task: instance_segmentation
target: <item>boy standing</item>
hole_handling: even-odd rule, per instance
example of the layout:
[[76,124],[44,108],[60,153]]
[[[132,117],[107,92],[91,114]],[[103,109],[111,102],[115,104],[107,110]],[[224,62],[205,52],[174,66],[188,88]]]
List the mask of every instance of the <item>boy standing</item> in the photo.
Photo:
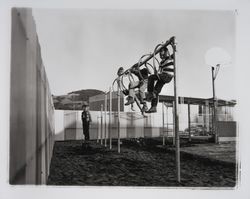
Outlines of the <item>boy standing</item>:
[[81,117],[82,120],[83,132],[85,139],[85,141],[89,141],[89,126],[92,121],[91,116],[89,111],[89,107],[87,103],[88,102],[83,102],[83,107],[82,105],[83,111]]

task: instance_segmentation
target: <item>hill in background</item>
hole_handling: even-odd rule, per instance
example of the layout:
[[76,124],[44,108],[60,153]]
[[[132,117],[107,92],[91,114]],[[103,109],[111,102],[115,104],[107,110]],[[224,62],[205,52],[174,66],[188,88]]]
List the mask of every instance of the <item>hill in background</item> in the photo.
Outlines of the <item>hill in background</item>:
[[92,89],[85,89],[87,90],[83,90],[73,91],[65,95],[61,95],[57,96],[52,95],[53,99],[53,104],[54,102],[55,109],[70,110],[82,110],[82,105],[83,101],[89,102],[89,97],[96,96],[94,95],[104,94],[104,92],[100,90]]

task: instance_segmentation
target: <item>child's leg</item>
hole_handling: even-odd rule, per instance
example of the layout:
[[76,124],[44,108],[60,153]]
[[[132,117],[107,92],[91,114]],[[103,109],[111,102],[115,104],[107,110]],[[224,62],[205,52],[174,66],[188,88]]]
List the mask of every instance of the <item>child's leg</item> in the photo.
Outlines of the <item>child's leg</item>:
[[162,89],[165,84],[165,83],[169,83],[172,79],[172,76],[170,76],[167,74],[159,74],[160,80],[158,80],[155,86],[155,88],[156,98],[153,99],[151,103],[151,106],[154,107],[154,106],[156,107],[158,103],[159,99],[159,94],[160,94]]
[[148,79],[147,92],[148,90],[147,100],[151,101],[152,99],[156,97],[154,93],[154,87],[155,81],[159,80],[158,79],[158,76],[156,75],[151,75],[151,77],[150,75]]
[[151,93],[154,91],[154,84],[157,79],[158,81],[158,79],[157,75],[150,75],[148,79],[147,91]]
[[169,83],[173,78],[173,76],[167,73],[163,73],[159,75],[161,81],[165,83]]
[[151,107],[153,107],[154,108],[155,106],[156,108],[159,100],[159,95],[157,95],[155,99],[154,97],[151,102]]
[[159,80],[158,80],[155,86],[154,91],[158,96],[160,94],[163,87],[165,83],[163,81]]
[[140,83],[139,81],[134,81],[136,82],[131,82],[129,85],[129,96],[133,98],[134,100],[135,94],[135,88],[139,87]]
[[88,141],[89,139],[89,124],[88,123],[84,123],[83,125],[83,129],[84,133],[85,141]]
[[157,112],[157,106],[159,98],[159,93],[161,92],[162,88],[165,83],[163,81],[159,80],[158,80],[154,88],[154,91],[156,95],[156,97],[154,97],[151,101],[151,108],[147,111],[145,112],[148,113],[153,113]]
[[140,85],[139,90],[139,94],[141,103],[144,101],[145,97],[145,91],[147,87],[147,83],[148,81],[147,80],[143,80]]
[[159,74],[160,80],[158,80],[154,88],[155,93],[158,95],[160,94],[162,89],[164,85],[164,84],[169,83],[172,79],[173,77],[170,75],[166,73],[161,73],[163,74]]
[[140,83],[141,82],[137,81],[135,82],[131,82],[129,85],[129,93],[128,100],[125,104],[126,106],[132,104],[134,102],[135,94],[135,88],[139,87]]
[[146,96],[145,95],[145,89],[146,91],[148,81],[147,80],[143,80],[141,83],[140,88],[139,86],[139,91],[140,103],[143,104],[142,110],[143,112],[148,110],[147,104],[145,100]]
[[159,95],[165,83],[163,81],[159,80],[158,80],[155,86],[155,88],[156,98],[152,99],[151,104],[152,107],[157,107],[158,102],[159,98]]

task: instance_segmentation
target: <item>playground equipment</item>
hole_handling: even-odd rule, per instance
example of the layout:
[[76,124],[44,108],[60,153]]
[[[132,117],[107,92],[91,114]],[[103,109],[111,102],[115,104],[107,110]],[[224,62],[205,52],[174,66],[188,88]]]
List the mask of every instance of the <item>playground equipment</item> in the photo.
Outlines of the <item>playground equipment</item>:
[[112,109],[112,95],[111,86],[109,89],[109,100],[110,98],[109,103],[109,135],[110,141],[109,139],[110,149],[112,149],[112,142],[111,129],[112,119],[111,115]]
[[[100,136],[98,131],[97,139],[97,142],[99,142],[99,136],[100,138],[100,142],[102,146],[103,144],[103,138],[104,140],[104,146],[107,147],[107,137],[109,137],[109,146],[111,150],[112,148],[112,138],[111,133],[112,115],[112,93],[111,88],[110,86],[109,93],[109,111],[107,111],[107,107],[108,103],[107,97],[108,93],[105,93],[104,106],[104,112],[103,109],[103,104],[101,104],[100,110],[100,115],[101,116],[97,117],[97,121],[99,121],[98,119],[100,118]],[[107,126],[107,112],[109,115],[109,123]],[[109,133],[107,136],[107,129]],[[104,113],[104,118],[103,116]],[[104,127],[104,131],[103,129]]]
[[[130,83],[135,81],[134,80],[131,70],[135,67],[141,68],[139,67],[144,66],[146,67],[151,74],[149,67],[150,66],[158,77],[159,80],[158,72],[155,61],[156,63],[156,60],[159,66],[160,64],[160,63],[156,57],[156,56],[163,48],[165,49],[169,47],[170,46],[172,47],[173,55],[170,56],[169,51],[168,49],[167,52],[169,57],[173,57],[174,60],[175,58],[176,44],[174,43],[175,41],[175,37],[171,37],[169,40],[162,44],[158,44],[155,48],[153,52],[153,54],[146,54],[141,57],[138,62],[128,69],[124,71],[122,67],[118,69],[118,77],[114,80],[112,86],[114,91],[114,85],[116,82],[119,88],[117,89],[121,91],[124,95],[128,95],[128,87],[127,89],[124,83],[124,78],[127,77]],[[140,105],[139,99],[135,96],[135,101],[141,112],[143,116],[145,116],[144,111]],[[164,69],[165,72],[174,72],[175,69],[165,68],[167,69]],[[153,65],[149,64],[149,60],[153,59]],[[139,69],[138,71],[140,76],[143,80],[143,76],[141,73]]]
[[[176,42],[175,37],[172,37],[164,43],[163,44],[159,44],[155,47],[154,52],[153,54],[147,54],[143,56],[139,59],[139,62],[135,64],[130,68],[121,73],[118,73],[118,77],[113,81],[112,85],[113,91],[114,89],[114,84],[117,83],[118,107],[117,116],[118,114],[118,153],[120,153],[120,96],[121,90],[125,96],[128,92],[128,90],[125,86],[123,82],[124,77],[127,76],[129,80],[130,81],[134,81],[130,71],[131,71],[132,67],[133,67],[137,66],[138,68],[144,65],[146,66],[144,67],[152,67],[153,69],[156,73],[157,75],[157,71],[155,62],[159,62],[156,57],[156,55],[160,52],[162,48],[167,48],[165,47],[171,46],[173,51],[172,58],[173,56],[173,64],[174,68],[169,70],[174,73],[174,106],[173,110],[174,114],[174,125],[175,145],[176,167],[176,178],[179,183],[181,181],[180,174],[180,162],[179,129],[179,121],[178,102],[179,104],[178,98],[177,79],[176,58]],[[145,116],[137,98],[135,98],[135,100],[143,116]],[[153,59],[153,65],[151,65],[147,62],[151,59]]]
[[105,98],[104,103],[105,101],[104,106],[104,125],[105,123],[104,128],[104,142],[105,148],[107,145],[107,138],[106,140],[107,136],[107,127],[106,123],[107,123],[106,119],[107,111],[107,95],[105,92]]
[[[172,55],[174,68],[170,71],[174,73],[174,96],[160,96],[159,101],[163,103],[162,106],[162,144],[165,145],[168,138],[169,128],[169,124],[167,120],[166,126],[167,130],[165,132],[165,115],[169,115],[168,114],[168,108],[171,107],[173,116],[173,145],[175,146],[176,166],[176,178],[179,183],[181,179],[180,174],[180,151],[179,120],[179,104],[184,104],[188,105],[188,137],[191,142],[192,133],[192,129],[191,114],[190,105],[197,105],[207,107],[208,111],[208,119],[210,116],[210,107],[214,108],[214,100],[210,99],[206,99],[187,97],[178,97],[178,83],[177,60],[177,56],[175,36],[169,39],[169,40],[162,44],[157,45],[152,54],[147,54],[142,56],[137,63],[130,68],[126,70],[119,74],[117,78],[113,81],[112,86],[109,90],[109,97],[110,101],[109,106],[109,137],[110,149],[112,149],[112,145],[111,124],[112,114],[115,114],[117,121],[118,134],[117,137],[118,138],[117,145],[118,152],[120,153],[121,149],[120,145],[121,143],[120,139],[121,127],[120,119],[121,117],[120,111],[121,103],[121,96],[122,94],[126,96],[128,94],[128,90],[124,83],[124,79],[127,78],[129,82],[134,81],[134,78],[130,71],[132,67],[136,66],[139,67],[144,66],[152,70],[156,71],[156,64],[160,62],[157,60],[156,56],[160,51],[162,47],[171,46],[173,51]],[[117,110],[116,114],[112,112],[112,92],[115,91],[114,86],[117,82],[117,94],[118,98],[116,106],[117,106]],[[138,98],[135,100],[144,118],[147,116],[142,110],[140,106]],[[219,106],[224,106],[225,101],[221,100],[217,100]],[[104,103],[107,107],[107,98],[105,95],[105,101]],[[227,102],[232,106],[234,106],[235,102]],[[148,61],[152,59],[154,64],[150,64]],[[218,73],[218,68],[215,73],[215,78]],[[165,114],[165,110],[164,107],[166,107],[167,114]],[[104,133],[104,139],[106,139],[106,133]],[[220,67],[220,65],[216,65],[216,67]],[[168,120],[168,116],[166,119]],[[214,121],[211,122],[214,123]]]
[[[116,82],[118,87],[117,90],[118,93],[121,92],[125,95],[128,95],[129,92],[124,83],[124,78],[127,77],[130,83],[134,82],[135,81],[133,76],[131,72],[129,71],[131,70],[128,70],[119,75],[118,78],[115,79],[112,85],[113,91],[114,89],[114,85]],[[146,114],[145,116],[144,111],[140,105],[140,102],[137,96],[136,94],[134,98],[135,102],[140,110],[142,115],[145,117],[146,117]],[[131,109],[134,110],[133,105],[132,103],[131,105]],[[120,96],[120,94],[116,94],[118,95],[119,98]]]

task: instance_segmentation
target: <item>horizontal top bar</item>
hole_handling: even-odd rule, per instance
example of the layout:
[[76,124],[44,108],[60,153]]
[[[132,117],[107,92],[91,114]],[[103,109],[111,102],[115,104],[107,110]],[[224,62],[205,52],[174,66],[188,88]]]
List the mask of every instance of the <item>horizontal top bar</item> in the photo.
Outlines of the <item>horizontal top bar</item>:
[[[162,46],[158,48],[154,54],[152,54],[149,56],[144,60],[140,63],[139,62],[139,67],[143,65],[148,62],[151,58],[153,58],[154,55],[158,54],[161,50],[163,48],[171,44],[171,43],[175,43],[175,38],[174,36],[172,37],[163,44],[162,45]],[[131,68],[134,66],[138,65],[138,63],[134,64]]]
[[[140,67],[141,66],[148,62],[148,61],[154,57],[154,55],[158,54],[161,50],[163,48],[171,44],[172,42],[174,45],[175,41],[175,37],[174,36],[172,37],[163,44],[156,50],[154,54],[152,54],[145,58],[145,60],[144,60],[138,64],[138,63],[135,64],[120,75],[121,76],[125,74],[128,70],[137,65]],[[117,78],[113,81],[115,82],[115,80],[116,80],[120,77]]]

